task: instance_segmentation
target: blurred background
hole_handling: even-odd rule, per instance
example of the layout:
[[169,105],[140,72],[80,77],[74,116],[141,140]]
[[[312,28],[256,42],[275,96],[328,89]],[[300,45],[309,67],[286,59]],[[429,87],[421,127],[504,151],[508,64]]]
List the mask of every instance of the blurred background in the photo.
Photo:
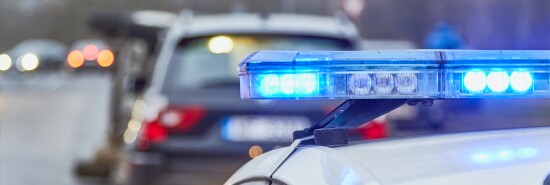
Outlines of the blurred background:
[[[249,53],[264,49],[293,50],[376,50],[399,49],[500,49],[550,50],[550,3],[542,0],[446,0],[145,0],[0,0],[0,185],[62,184],[220,184],[248,160],[270,150],[288,145],[291,140],[290,132],[309,126],[337,105],[340,101],[240,101],[236,65]],[[351,132],[355,139],[365,140],[421,134],[537,126],[548,125],[550,102],[544,99],[515,100],[511,99],[438,100],[431,106],[404,106]],[[266,92],[280,94],[267,86]]]
[[[547,10],[550,5],[543,1],[534,0],[518,1],[504,1],[492,0],[480,2],[473,0],[454,0],[442,2],[437,0],[417,1],[402,1],[366,0],[361,2],[359,6],[350,5],[349,11],[358,13],[351,13],[355,23],[357,23],[362,36],[366,38],[380,38],[409,40],[421,46],[428,31],[432,30],[435,24],[441,21],[451,22],[473,49],[544,49],[549,47],[549,39],[544,32],[550,23],[546,18],[550,14]],[[12,1],[2,0],[0,4],[1,19],[0,25],[3,29],[0,45],[0,49],[7,49],[22,40],[31,37],[48,37],[68,43],[83,37],[88,37],[94,33],[89,31],[84,24],[87,13],[91,10],[109,10],[121,12],[140,10],[162,10],[178,13],[182,10],[187,9],[203,14],[243,12],[275,12],[323,15],[332,16],[344,6],[340,0],[280,0],[276,1],[260,0],[170,0],[151,1],[147,0],[124,1],[98,0],[46,0],[42,1],[30,0]],[[351,0],[350,4],[357,3]],[[360,10],[351,10],[356,8]]]

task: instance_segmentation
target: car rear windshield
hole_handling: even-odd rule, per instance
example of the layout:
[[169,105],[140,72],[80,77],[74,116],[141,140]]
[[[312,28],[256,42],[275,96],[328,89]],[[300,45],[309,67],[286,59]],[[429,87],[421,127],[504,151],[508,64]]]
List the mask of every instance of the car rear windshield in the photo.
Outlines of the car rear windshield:
[[323,37],[302,36],[288,35],[214,35],[214,36],[195,38],[188,38],[181,40],[176,48],[171,60],[163,91],[169,93],[176,93],[189,92],[211,88],[232,87],[238,87],[237,64],[249,54],[259,50],[299,50],[303,51],[322,50],[350,50],[354,49],[352,44],[348,40]]

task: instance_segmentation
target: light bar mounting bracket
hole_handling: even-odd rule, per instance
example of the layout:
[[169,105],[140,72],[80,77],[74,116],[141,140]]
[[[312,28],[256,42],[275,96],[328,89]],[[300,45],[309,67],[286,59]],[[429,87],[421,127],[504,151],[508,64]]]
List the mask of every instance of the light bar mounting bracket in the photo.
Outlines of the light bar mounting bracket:
[[348,99],[342,103],[328,114],[310,127],[303,130],[294,131],[293,136],[294,140],[311,136],[313,136],[313,140],[305,141],[301,143],[304,145],[336,146],[345,145],[349,143],[348,134],[349,129],[358,127],[387,113],[407,103],[410,105],[416,105],[419,101],[424,105],[428,106],[432,104],[433,100],[399,99]]

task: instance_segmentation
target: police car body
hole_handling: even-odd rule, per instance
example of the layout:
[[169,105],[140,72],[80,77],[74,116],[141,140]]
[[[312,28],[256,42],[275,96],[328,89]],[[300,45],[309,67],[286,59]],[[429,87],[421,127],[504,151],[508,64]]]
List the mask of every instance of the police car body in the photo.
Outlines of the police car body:
[[[290,146],[261,155],[245,165],[228,180],[226,184],[398,184],[545,184],[550,184],[550,128],[546,127],[458,133],[386,139],[374,141],[347,141],[344,131],[357,125],[355,120],[370,119],[399,106],[393,102],[428,102],[433,99],[458,98],[549,98],[549,76],[547,71],[549,51],[492,51],[412,50],[407,51],[342,52],[288,52],[266,51],[253,54],[240,63],[241,91],[242,99],[315,99],[338,98],[353,99],[349,105],[344,104],[313,127],[302,131],[295,132],[295,142]],[[366,103],[353,108],[353,103]]]
[[[286,156],[288,148],[284,148],[261,155],[244,166],[229,179],[225,184],[269,184],[311,184],[350,184],[395,185],[460,184],[542,184],[550,173],[550,142],[550,128],[529,128],[525,129],[517,129],[437,135],[352,143],[345,146],[334,147],[316,146],[305,146],[298,149],[291,156]],[[274,171],[274,167],[280,165],[276,162],[285,157],[289,158]]]

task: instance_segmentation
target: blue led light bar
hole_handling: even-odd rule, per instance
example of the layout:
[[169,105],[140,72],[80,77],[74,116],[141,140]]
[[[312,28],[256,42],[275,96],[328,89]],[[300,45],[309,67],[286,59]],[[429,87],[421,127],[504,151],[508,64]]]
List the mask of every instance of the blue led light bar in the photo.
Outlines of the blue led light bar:
[[241,83],[241,97],[245,99],[313,99],[332,98],[355,99],[413,99],[436,98],[469,98],[492,97],[550,97],[550,51],[530,51],[446,50],[406,50],[404,51],[339,51],[333,52],[261,51],[252,54],[239,64],[239,72]]

